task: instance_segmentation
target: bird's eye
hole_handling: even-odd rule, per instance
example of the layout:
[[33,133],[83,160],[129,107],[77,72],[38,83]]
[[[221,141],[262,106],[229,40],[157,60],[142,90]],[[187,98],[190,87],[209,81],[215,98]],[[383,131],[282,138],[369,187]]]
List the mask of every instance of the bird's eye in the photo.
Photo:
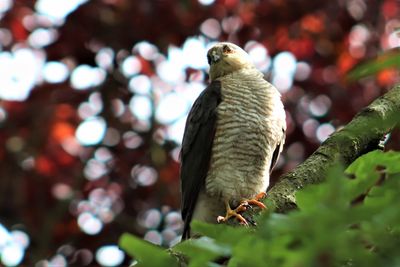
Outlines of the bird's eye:
[[223,48],[223,52],[226,53],[232,53],[233,51],[228,45],[224,45]]

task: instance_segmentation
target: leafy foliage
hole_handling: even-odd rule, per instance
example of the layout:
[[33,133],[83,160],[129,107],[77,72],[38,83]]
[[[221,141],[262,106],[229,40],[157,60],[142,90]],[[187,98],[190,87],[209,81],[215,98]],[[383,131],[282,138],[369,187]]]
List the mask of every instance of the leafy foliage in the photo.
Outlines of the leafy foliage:
[[385,70],[389,68],[395,68],[400,69],[400,49],[394,49],[384,53],[376,58],[365,63],[359,65],[351,71],[349,73],[346,78],[350,81],[356,81],[362,78],[373,75],[381,71]]
[[[234,228],[226,225],[210,225],[198,222],[193,223],[193,229],[205,236],[199,239],[186,241],[175,246],[173,250],[184,254],[189,257],[189,266],[217,266],[225,260],[229,267],[250,266],[396,266],[400,263],[400,257],[397,252],[400,242],[400,212],[397,205],[400,201],[399,189],[400,185],[400,153],[375,151],[356,160],[345,172],[339,167],[332,169],[324,183],[308,187],[297,193],[298,210],[283,215],[270,212],[262,214],[258,219],[258,227],[254,229],[239,227]],[[137,257],[141,256],[146,262],[159,260],[166,252],[149,253],[142,250],[147,245],[143,240],[141,245],[135,244]]]
[[124,249],[129,255],[136,256],[138,261],[140,261],[141,266],[151,267],[164,266],[172,266],[170,267],[176,266],[172,259],[165,251],[165,250],[150,243],[146,242],[139,238],[129,234],[125,234],[121,236],[119,243],[120,247]]

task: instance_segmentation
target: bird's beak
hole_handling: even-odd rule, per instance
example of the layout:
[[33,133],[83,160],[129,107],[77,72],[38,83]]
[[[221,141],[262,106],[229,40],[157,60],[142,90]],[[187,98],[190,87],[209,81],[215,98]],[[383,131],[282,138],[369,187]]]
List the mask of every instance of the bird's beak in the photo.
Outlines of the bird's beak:
[[207,57],[208,59],[208,63],[211,65],[218,62],[221,58],[221,57],[218,53],[218,52],[214,50],[212,51],[211,52]]

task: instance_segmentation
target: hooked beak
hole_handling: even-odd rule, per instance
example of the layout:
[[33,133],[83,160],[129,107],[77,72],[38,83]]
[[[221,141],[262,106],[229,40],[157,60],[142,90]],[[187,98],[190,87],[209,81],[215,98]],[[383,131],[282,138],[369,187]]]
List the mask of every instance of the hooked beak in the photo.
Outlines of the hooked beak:
[[214,51],[210,51],[210,52],[207,56],[208,64],[211,65],[217,63],[221,58],[221,56],[216,52],[218,51],[212,50]]

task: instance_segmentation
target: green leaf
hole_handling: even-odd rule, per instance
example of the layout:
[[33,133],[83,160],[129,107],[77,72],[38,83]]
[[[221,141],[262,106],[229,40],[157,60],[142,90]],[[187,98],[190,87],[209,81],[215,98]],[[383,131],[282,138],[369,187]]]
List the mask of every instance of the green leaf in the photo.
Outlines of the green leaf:
[[165,251],[165,249],[150,243],[137,237],[127,233],[124,233],[120,238],[119,242],[119,246],[129,255],[134,258],[138,260],[139,264],[134,266],[156,267],[161,266],[177,266],[177,262]]
[[173,249],[174,250],[182,253],[189,257],[190,261],[189,262],[189,267],[201,267],[206,266],[211,264],[211,261],[221,257],[229,257],[231,254],[231,250],[229,246],[219,244],[212,239],[208,237],[202,237],[198,239],[191,239],[181,243],[177,244]]
[[348,182],[350,192],[353,197],[359,196],[361,194],[365,193],[369,190],[374,186],[381,176],[382,172],[389,174],[394,174],[400,172],[400,153],[392,151],[387,152],[383,152],[379,150],[375,150],[362,156],[355,161],[346,169],[346,173],[355,175],[355,179]]
[[400,68],[400,52],[397,48],[396,50],[391,50],[384,53],[375,59],[367,62],[358,66],[354,69],[348,73],[347,78],[350,81],[355,81],[361,78],[368,76],[373,75],[385,69],[392,68]]
[[225,244],[236,244],[238,239],[246,236],[250,231],[248,228],[240,227],[233,227],[228,225],[222,224],[210,224],[194,220],[191,224],[193,231],[202,235],[210,237],[216,240]]
[[244,237],[237,240],[237,245],[233,249],[234,253],[232,258],[229,263],[228,267],[235,266],[243,266],[261,267],[266,266],[266,261],[269,248],[269,245],[267,241],[263,239],[257,237],[256,233],[252,233]]
[[346,170],[346,172],[355,174],[357,176],[366,176],[370,172],[377,168],[375,166],[384,166],[386,171],[389,173],[400,173],[400,153],[395,151],[383,152],[379,150],[375,150],[366,154],[359,158],[350,165]]
[[343,173],[343,168],[339,165],[338,165],[331,168],[328,172],[326,180],[323,183],[315,185],[310,185],[306,187],[302,190],[296,193],[296,199],[298,207],[302,210],[307,211],[317,210],[317,212],[323,209],[341,209],[348,204],[345,198],[346,194],[346,190],[345,186],[346,180]]

